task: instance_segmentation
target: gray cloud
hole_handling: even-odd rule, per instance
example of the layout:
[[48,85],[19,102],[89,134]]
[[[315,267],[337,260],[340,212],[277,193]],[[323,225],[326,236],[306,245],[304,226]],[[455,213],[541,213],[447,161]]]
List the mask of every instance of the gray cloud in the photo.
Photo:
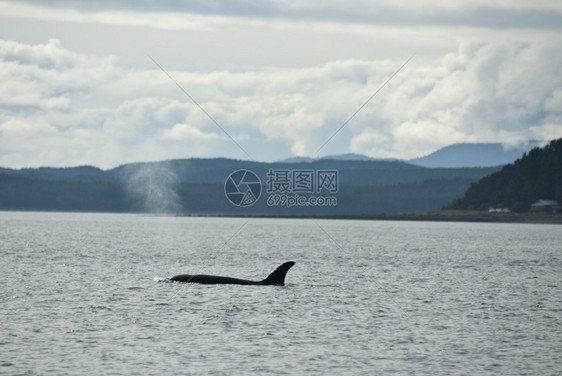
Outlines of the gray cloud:
[[[0,90],[0,165],[14,167],[46,165],[63,166],[85,164],[109,167],[128,162],[190,157],[224,157],[244,158],[239,149],[194,105],[177,88],[159,69],[126,69],[114,58],[73,52],[54,40],[35,46],[12,41],[0,41],[0,66],[5,84]],[[473,43],[461,44],[458,49],[436,59],[415,59],[321,151],[324,155],[351,151],[377,157],[415,157],[454,142],[504,142],[513,144],[532,139],[548,139],[562,136],[562,51],[562,40],[553,41]],[[203,72],[172,70],[168,72],[257,160],[275,160],[291,155],[312,155],[333,133],[404,62],[397,60],[338,60],[322,65],[295,69]]]
[[[492,3],[483,1],[457,1],[452,3],[433,0],[419,1],[346,1],[340,0],[311,2],[293,1],[252,1],[242,0],[202,1],[120,1],[102,0],[94,2],[87,2],[72,0],[59,0],[50,2],[48,7],[70,9],[86,12],[105,12],[109,11],[149,13],[159,12],[186,13],[213,16],[240,17],[247,19],[270,19],[298,21],[332,22],[350,24],[361,24],[371,26],[414,27],[418,26],[435,27],[441,26],[454,27],[518,28],[558,29],[562,28],[562,7],[555,2],[519,1],[500,1]],[[24,3],[40,6],[44,6],[44,0],[28,0]]]
[[545,140],[562,136],[562,110],[550,104],[559,101],[562,73],[559,68],[562,57],[562,44],[559,40],[542,43],[469,44],[461,46],[457,52],[446,55],[438,65],[431,67],[418,66],[409,76],[398,78],[401,87],[389,96],[381,98],[384,103],[378,108],[378,117],[387,120],[377,127],[365,127],[352,140],[351,149],[356,152],[391,156],[399,150],[406,151],[419,149],[417,145],[423,144],[431,150],[451,142],[503,142],[507,144],[517,144],[533,139]]

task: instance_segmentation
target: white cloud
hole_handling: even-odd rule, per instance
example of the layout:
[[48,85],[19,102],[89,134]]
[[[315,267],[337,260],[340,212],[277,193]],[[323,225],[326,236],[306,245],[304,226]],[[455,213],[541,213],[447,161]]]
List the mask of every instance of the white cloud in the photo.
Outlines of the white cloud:
[[[562,123],[559,116],[560,108],[552,105],[558,100],[559,88],[562,83],[562,71],[558,68],[562,62],[562,44],[559,40],[543,43],[484,44],[461,46],[457,52],[445,56],[440,63],[434,66],[417,66],[406,75],[400,76],[393,92],[381,98],[384,103],[378,108],[385,123],[374,132],[369,125],[352,139],[351,148],[354,152],[369,153],[373,150],[387,150],[386,157],[415,157],[455,142],[492,142],[517,143],[532,139],[544,140],[562,136]],[[394,146],[388,151],[388,142]],[[372,145],[365,140],[372,140]]]
[[[318,66],[293,69],[203,72],[172,70],[168,72],[218,123],[220,128],[159,69],[126,69],[115,57],[81,54],[65,48],[59,41],[52,40],[34,45],[11,41],[0,41],[0,76],[7,84],[0,87],[0,166],[16,167],[46,165],[61,166],[91,164],[107,168],[127,162],[192,157],[247,157],[221,129],[229,133],[250,155],[259,160],[276,160],[291,155],[313,155],[404,61],[393,60],[337,60]],[[522,43],[513,41],[461,44],[457,50],[435,59],[414,59],[321,150],[320,155],[355,152],[377,157],[411,158],[419,156],[454,142],[504,142],[508,145],[531,139],[544,140],[562,136],[562,71],[562,41],[558,40]]]
[[250,22],[254,25],[268,23],[280,28],[289,23],[307,23],[313,27],[326,27],[343,29],[348,24],[360,25],[425,26],[447,25],[451,26],[490,27],[517,27],[560,28],[562,17],[562,7],[557,1],[541,0],[502,0],[491,3],[485,0],[459,0],[455,1],[433,0],[371,1],[367,0],[287,1],[252,2],[227,0],[217,1],[187,1],[131,2],[99,1],[89,3],[73,0],[67,0],[46,6],[40,1],[0,1],[0,13],[9,16],[51,21],[83,23],[96,23],[127,26],[139,26],[172,30],[214,31],[225,28],[247,27]]
[[3,137],[7,139],[24,141],[31,137],[43,137],[51,135],[57,132],[56,128],[50,125],[45,121],[38,120],[33,122],[29,122],[24,119],[13,118],[1,123],[0,126],[0,131]]
[[114,64],[114,58],[83,55],[75,53],[64,48],[58,40],[52,38],[45,44],[31,45],[10,41],[0,40],[0,80],[6,83],[0,87],[0,105],[10,107],[36,108],[47,109],[67,109],[70,105],[70,96],[85,95],[92,89],[92,83],[99,81],[108,81],[115,78],[114,74],[117,70]]
[[202,16],[185,13],[179,13],[162,11],[154,13],[138,12],[130,10],[103,10],[81,9],[81,3],[70,3],[65,6],[57,7],[3,1],[5,2],[0,2],[0,15],[46,21],[55,21],[79,23],[87,23],[129,26],[141,26],[171,30],[186,29],[211,31],[227,23],[227,18],[220,16]]
[[216,139],[220,136],[214,133],[204,133],[199,129],[195,127],[188,124],[176,124],[170,129],[165,130],[162,137],[165,139],[180,141],[188,141],[205,140]]

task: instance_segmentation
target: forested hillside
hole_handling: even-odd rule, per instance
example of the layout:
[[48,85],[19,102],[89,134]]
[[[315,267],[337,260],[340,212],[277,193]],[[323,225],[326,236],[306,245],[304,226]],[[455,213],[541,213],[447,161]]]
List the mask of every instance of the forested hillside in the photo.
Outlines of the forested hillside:
[[562,138],[551,142],[542,148],[534,148],[513,163],[505,166],[499,171],[483,178],[476,183],[471,184],[463,197],[455,200],[446,206],[446,209],[486,210],[491,207],[505,207],[517,212],[529,210],[531,204],[539,199],[554,200],[562,203]]
[[[437,210],[466,190],[471,183],[499,169],[499,167],[487,168],[426,168],[397,161],[350,161],[325,159],[306,163],[267,163],[216,158],[212,159],[189,159],[127,164],[110,170],[103,170],[90,166],[59,168],[0,169],[0,210],[98,211],[105,212],[148,212],[198,214],[339,215],[392,213],[419,210]],[[267,202],[268,174],[270,170],[284,171],[319,170],[337,171],[338,191],[329,194],[337,199],[337,204],[328,206],[304,205],[288,207],[280,205],[271,207]],[[231,204],[225,194],[225,182],[231,173],[241,169],[252,170],[261,180],[262,196],[254,205],[241,208]]]

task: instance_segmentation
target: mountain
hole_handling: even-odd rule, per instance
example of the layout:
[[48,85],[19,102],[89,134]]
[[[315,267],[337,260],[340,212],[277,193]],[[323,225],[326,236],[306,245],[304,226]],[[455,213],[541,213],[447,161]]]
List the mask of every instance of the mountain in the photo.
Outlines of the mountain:
[[[181,183],[218,183],[223,184],[228,176],[235,170],[246,169],[253,171],[264,184],[268,178],[268,173],[270,169],[285,170],[303,170],[303,164],[299,162],[280,162],[268,163],[221,158],[205,159],[193,158],[141,163],[126,164],[110,170],[102,170],[95,167],[87,166],[64,168],[29,168],[17,170],[0,168],[0,174],[11,175],[36,180],[80,182],[103,182],[125,184],[143,178],[150,178],[154,180],[166,180]],[[430,169],[398,161],[390,161],[370,160],[366,161],[318,159],[307,163],[305,169],[320,170],[336,170],[340,173],[338,177],[340,186],[360,186],[406,184],[429,180],[450,179],[467,179],[476,180],[499,169],[499,167],[477,168],[434,168]]]
[[[525,145],[511,148],[506,148],[502,143],[460,143],[447,146],[440,149],[426,156],[408,160],[401,161],[422,167],[435,168],[487,167],[500,166],[513,162],[525,152],[540,144],[534,140]],[[350,153],[338,155],[331,155],[318,158],[302,157],[292,157],[278,162],[281,163],[307,163],[324,159],[329,160],[352,161],[397,161],[391,158],[385,159],[374,158],[360,154]]]
[[408,160],[407,162],[420,166],[433,168],[438,167],[443,167],[447,168],[456,167],[484,167],[499,166],[511,163],[521,156],[525,152],[529,150],[535,143],[530,143],[525,146],[507,149],[500,143],[460,143],[444,147],[424,157]]
[[[498,167],[480,168],[426,168],[398,161],[317,159],[305,164],[301,162],[283,162],[267,163],[220,158],[200,159],[195,158],[143,163],[130,163],[107,171],[90,166],[62,168],[12,169],[0,168],[0,210],[40,210],[142,212],[162,212],[212,214],[328,215],[392,213],[402,211],[438,209],[463,193],[471,183],[499,169]],[[282,199],[290,197],[330,196],[337,198],[337,205],[283,206],[267,200],[272,195],[267,192],[273,185],[271,176],[279,173],[280,178],[289,171],[289,177],[296,171],[302,173],[330,172],[336,175],[336,190],[327,192],[320,189],[317,176],[312,191],[287,193]],[[260,180],[262,196],[254,205],[242,208],[230,204],[225,194],[227,178],[236,170],[251,170]],[[286,184],[295,184],[290,179]]]
[[278,163],[306,163],[314,161],[314,159],[309,157],[306,157],[298,156],[296,157],[291,157],[278,161]]
[[280,161],[277,163],[307,163],[320,160],[329,160],[352,161],[368,161],[376,159],[361,154],[351,153],[345,153],[347,154],[335,155],[330,155],[322,157],[315,158],[299,156],[297,157],[291,157]]
[[376,159],[361,154],[351,153],[345,153],[347,154],[336,155],[332,155],[321,157],[318,159],[334,160],[355,161],[371,161]]
[[3,168],[0,167],[0,174],[24,176],[32,177],[37,179],[54,180],[88,181],[105,180],[104,176],[105,172],[97,167],[89,166],[80,166],[76,167],[56,168],[51,167],[29,168],[25,168],[17,170],[13,169]]
[[455,200],[446,206],[447,209],[465,209],[486,210],[490,208],[508,208],[514,211],[528,211],[531,204],[539,200],[555,200],[562,204],[562,138],[552,141],[543,148],[534,148],[513,163],[505,166],[499,171],[492,174],[471,185],[462,197]]

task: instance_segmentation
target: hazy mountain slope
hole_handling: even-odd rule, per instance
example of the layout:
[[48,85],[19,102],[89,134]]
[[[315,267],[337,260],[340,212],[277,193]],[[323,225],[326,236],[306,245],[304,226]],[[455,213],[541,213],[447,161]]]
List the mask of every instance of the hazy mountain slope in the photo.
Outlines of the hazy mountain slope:
[[532,203],[540,199],[555,200],[562,203],[562,138],[551,142],[543,148],[534,148],[513,163],[505,166],[499,171],[472,184],[465,193],[463,197],[456,200],[449,204],[447,208],[452,209],[474,209],[485,210],[491,207],[504,207],[516,211],[526,211]]
[[[149,212],[211,214],[268,214],[273,215],[366,214],[389,213],[416,210],[438,209],[466,190],[469,184],[495,171],[499,168],[480,168],[432,169],[416,166],[402,162],[374,161],[316,160],[307,164],[297,163],[261,163],[217,158],[219,159],[190,159],[128,164],[106,171],[89,166],[70,168],[0,169],[0,210],[98,211],[115,212]],[[271,207],[267,205],[268,171],[273,170],[302,170],[303,166],[312,171],[325,170],[337,171],[339,182],[339,191],[333,194],[338,201],[336,206]],[[223,185],[230,174],[239,169],[253,170],[261,179],[263,196],[254,206],[243,208],[234,207],[226,198]]]
[[[538,145],[534,140],[523,146],[511,148],[506,148],[500,143],[462,143],[450,145],[440,149],[426,156],[408,160],[401,161],[423,167],[435,168],[487,167],[499,166],[511,163],[521,156],[525,152]],[[374,158],[359,154],[351,153],[337,155],[332,155],[314,159],[307,157],[292,157],[278,162],[281,163],[308,163],[324,159],[333,160],[356,161],[395,161],[398,159],[378,158]]]
[[241,169],[247,169],[253,171],[260,177],[262,184],[266,183],[269,170],[297,170],[301,169],[324,170],[338,170],[339,185],[346,186],[382,185],[404,184],[437,179],[478,179],[499,169],[498,167],[490,168],[440,168],[430,169],[398,161],[387,161],[371,160],[367,161],[318,159],[305,164],[297,162],[291,163],[266,163],[218,158],[216,159],[183,159],[158,162],[138,163],[127,164],[107,171],[88,166],[71,168],[47,168],[12,170],[14,169],[4,169],[0,171],[6,175],[23,177],[35,180],[49,180],[79,182],[109,182],[126,184],[145,179],[162,180],[178,183],[223,183],[232,172]]
[[438,150],[424,157],[408,160],[408,162],[417,165],[430,168],[439,167],[451,168],[452,167],[485,167],[505,165],[514,161],[521,156],[524,152],[528,151],[531,147],[524,147],[509,149],[505,149],[503,145],[499,143],[462,143],[448,146]]

